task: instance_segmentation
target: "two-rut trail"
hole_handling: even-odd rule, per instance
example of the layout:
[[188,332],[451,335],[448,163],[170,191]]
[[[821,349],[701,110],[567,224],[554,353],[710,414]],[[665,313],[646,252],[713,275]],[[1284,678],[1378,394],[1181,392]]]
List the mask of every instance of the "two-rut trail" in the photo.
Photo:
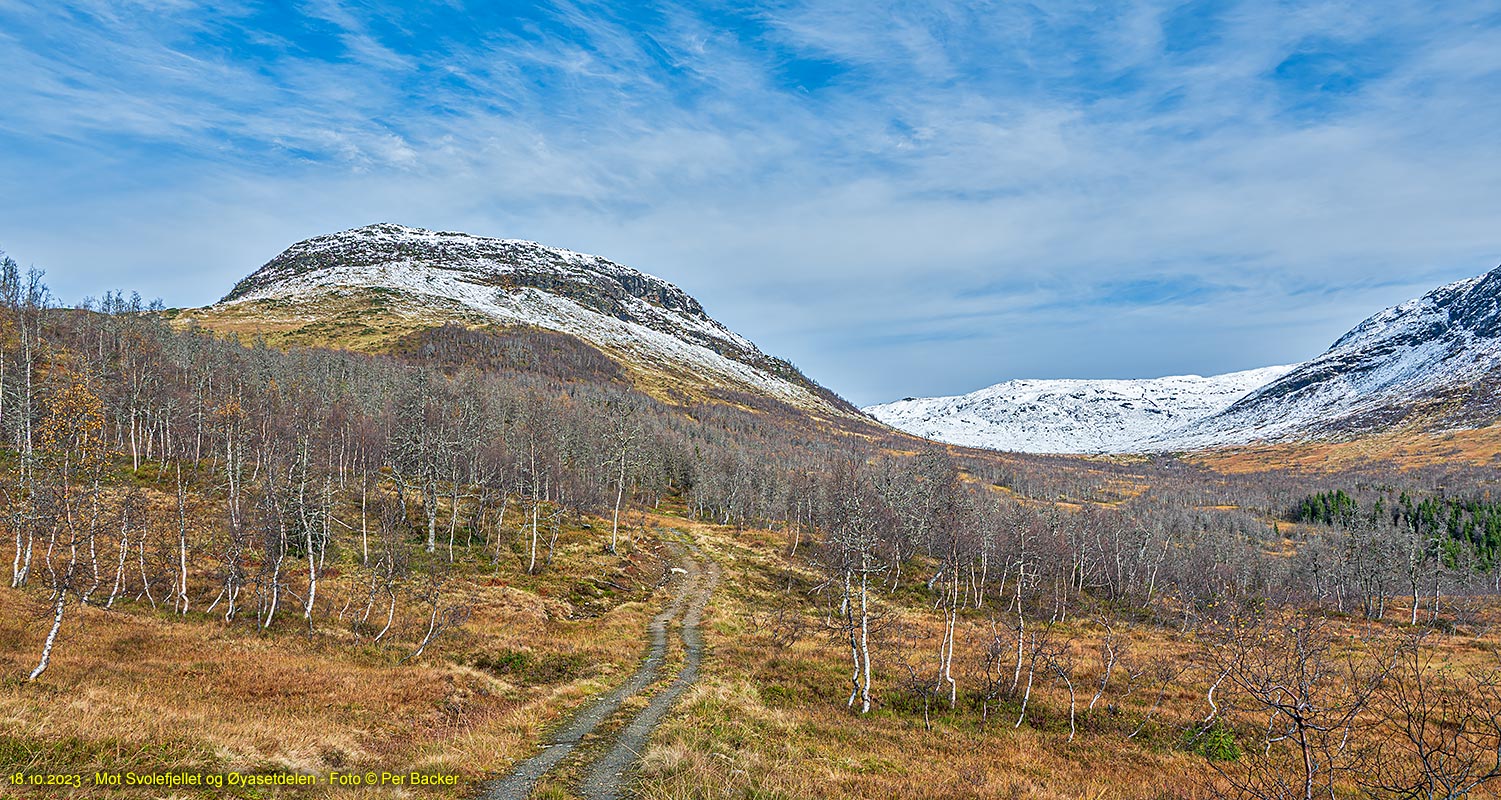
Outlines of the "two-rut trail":
[[651,643],[645,661],[623,684],[586,705],[567,724],[552,735],[552,742],[538,754],[518,764],[509,775],[485,785],[479,800],[526,800],[540,780],[577,748],[580,742],[620,709],[624,702],[657,683],[666,654],[669,626],[681,616],[680,636],[685,651],[683,667],[670,685],[655,693],[633,719],[613,734],[615,742],[583,769],[578,794],[586,800],[617,800],[621,795],[622,776],[640,755],[650,735],[672,705],[697,679],[702,658],[703,642],[700,626],[705,606],[719,579],[719,566],[691,544],[683,546],[667,542],[682,572],[674,572],[669,584],[671,603],[654,617],[648,627]]

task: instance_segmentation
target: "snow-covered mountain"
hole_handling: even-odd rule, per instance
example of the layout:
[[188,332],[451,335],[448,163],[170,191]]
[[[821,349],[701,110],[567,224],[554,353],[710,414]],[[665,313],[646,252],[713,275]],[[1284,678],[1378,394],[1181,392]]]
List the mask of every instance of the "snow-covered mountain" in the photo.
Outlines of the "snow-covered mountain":
[[522,240],[488,238],[384,223],[306,239],[292,246],[239,283],[212,310],[257,303],[311,307],[321,298],[376,292],[399,313],[438,320],[452,318],[537,327],[574,335],[633,367],[710,386],[757,394],[806,408],[853,412],[843,401],[804,376],[789,363],[761,352],[754,344],[711,318],[697,301],[672,283],[605,259]]
[[1268,441],[1301,440],[1375,432],[1411,422],[1425,431],[1485,426],[1501,418],[1501,267],[1488,274],[1442,286],[1425,295],[1372,316],[1336,341],[1325,353],[1303,364],[1246,371],[1207,378],[1193,376],[1121,381],[1011,381],[957,397],[903,400],[864,409],[881,421],[908,432],[955,444],[1042,453],[1146,452],[1208,448]]
[[1501,415],[1501,272],[1500,267],[1488,274],[1439,287],[1426,295],[1378,313],[1348,332],[1325,352],[1243,398],[1219,414],[1153,440],[1154,449],[1180,449],[1372,432],[1411,420],[1428,430],[1484,426]]
[[[1031,452],[1142,452],[1198,448],[1369,432],[1405,422],[1431,429],[1485,426],[1501,416],[1501,279],[1500,268],[1483,276],[1453,283],[1367,319],[1311,362],[1206,377],[1180,376],[1143,380],[1017,380],[956,397],[901,400],[864,409],[874,418],[904,431],[956,444]],[[600,349],[670,396],[717,398],[737,403],[753,395],[852,420],[855,410],[785,361],[768,355],[709,316],[698,302],[673,284],[605,259],[530,242],[379,224],[299,241],[245,279],[207,313],[225,312],[287,324],[317,323],[323,299],[343,315],[378,306],[422,326],[452,320],[536,327],[571,334]]]
[[960,396],[902,400],[862,409],[880,421],[904,431],[953,444],[1033,453],[1079,453],[1132,452],[1142,450],[1146,441],[1224,410],[1238,399],[1293,369],[1289,366],[1277,366],[1207,377],[1193,375],[1131,380],[1012,380]]

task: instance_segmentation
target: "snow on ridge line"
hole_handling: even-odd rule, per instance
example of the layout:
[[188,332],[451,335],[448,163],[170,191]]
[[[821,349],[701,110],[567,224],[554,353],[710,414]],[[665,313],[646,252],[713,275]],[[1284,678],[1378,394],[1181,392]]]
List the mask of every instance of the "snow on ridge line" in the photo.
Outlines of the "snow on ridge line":
[[[679,291],[681,288],[663,278],[617,262],[596,254],[585,253],[526,239],[482,236],[458,231],[438,231],[392,223],[379,223],[312,237],[295,243],[284,252],[297,254],[325,249],[332,243],[357,243],[378,240],[390,242],[411,241],[451,241],[461,239],[476,246],[493,245],[509,246],[540,251],[557,256],[570,263],[601,271],[619,274],[634,274]],[[482,262],[499,273],[513,271],[515,267],[480,256],[471,260]]]
[[[300,240],[237,285],[220,304],[259,298],[278,285],[298,281],[314,281],[327,270],[343,270],[343,278],[357,285],[382,285],[414,291],[425,291],[419,278],[422,272],[470,274],[488,280],[530,269],[591,283],[599,276],[618,281],[640,281],[678,299],[686,308],[659,306],[627,291],[618,300],[629,305],[638,316],[717,340],[760,358],[765,356],[754,343],[710,317],[696,299],[670,281],[596,255],[586,254],[522,239],[504,239],[457,232],[438,232],[390,223],[381,223]],[[378,249],[404,242],[443,248],[424,257],[405,254],[372,264],[320,266],[307,270],[298,260],[325,252],[340,257],[344,248],[359,250]],[[371,280],[369,273],[380,271],[383,283]]]
[[1421,296],[1387,308],[1367,318],[1339,338],[1321,358],[1337,352],[1352,350],[1390,336],[1399,328],[1410,328],[1436,316],[1441,303],[1463,295],[1483,283],[1489,275],[1482,275],[1446,284],[1428,292]]
[[[570,333],[605,348],[615,348],[692,366],[801,406],[818,402],[807,390],[762,370],[727,357],[708,348],[640,324],[603,315],[572,300],[530,286],[508,292],[462,280],[456,272],[413,265],[390,263],[366,267],[327,267],[288,278],[223,303],[229,305],[268,299],[306,299],[312,295],[359,288],[384,288],[451,302],[498,320]],[[685,315],[671,315],[675,325],[695,318]],[[648,308],[657,308],[634,297]],[[718,325],[710,331],[727,330]]]
[[867,407],[864,411],[884,423],[913,434],[960,445],[1036,453],[1143,452],[1161,448],[1151,440],[1222,411],[1241,398],[1292,370],[1294,365],[1254,369],[1208,377],[1185,375],[1148,379],[1029,379],[1008,381],[960,396],[904,400]]
[[[329,266],[277,279],[265,286],[220,303],[224,305],[294,295],[299,292],[335,287],[362,287],[398,290],[450,299],[472,306],[486,306],[500,289],[466,280],[461,270],[431,267],[405,260],[367,266]],[[625,295],[623,299],[638,314],[681,328],[686,328],[708,338],[724,340],[742,349],[759,352],[753,343],[714,320],[664,309],[632,295]],[[492,264],[503,269],[510,269],[509,265],[486,261],[487,266]]]
[[1501,369],[1501,269],[1440,286],[1419,297],[1374,313],[1335,341],[1323,354],[1295,367],[1270,368],[1207,378],[1181,376],[1144,381],[1012,381],[958,397],[900,401],[866,409],[876,417],[910,432],[960,444],[1041,452],[1154,452],[1242,445],[1252,442],[1337,437],[1382,429],[1418,410],[1421,424],[1469,426],[1496,417],[1494,382]]
[[1414,403],[1488,380],[1501,368],[1501,267],[1486,274],[1449,283],[1418,297],[1375,313],[1340,337],[1329,349],[1292,372],[1254,392],[1224,412],[1154,441],[1161,448],[1184,449],[1346,434],[1379,427],[1389,420],[1402,418]]

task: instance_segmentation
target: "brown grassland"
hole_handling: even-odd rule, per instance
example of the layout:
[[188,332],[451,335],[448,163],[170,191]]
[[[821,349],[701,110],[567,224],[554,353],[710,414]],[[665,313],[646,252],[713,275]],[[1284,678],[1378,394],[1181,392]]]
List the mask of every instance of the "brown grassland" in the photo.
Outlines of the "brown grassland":
[[1185,455],[1186,460],[1226,473],[1249,473],[1273,469],[1291,469],[1310,472],[1333,472],[1347,468],[1376,465],[1390,465],[1405,469],[1444,464],[1471,464],[1491,467],[1501,461],[1501,424],[1493,424],[1484,428],[1431,432],[1417,425],[1404,426],[1393,430],[1335,441],[1322,441],[1306,443],[1286,443],[1230,448]]
[[[311,301],[259,300],[205,308],[169,309],[163,315],[175,329],[182,330],[192,326],[230,337],[248,346],[258,340],[273,348],[330,348],[368,354],[391,354],[399,350],[404,339],[442,324],[461,324],[473,330],[496,332],[526,330],[517,326],[500,324],[457,303],[446,303],[430,297],[418,302],[393,290],[362,289],[345,291]],[[601,351],[625,372],[632,387],[666,404],[714,403],[756,413],[768,413],[773,407],[744,392],[728,391],[712,375],[701,375],[672,362],[657,363],[642,353],[586,345]],[[798,422],[870,438],[873,427],[861,417],[819,405],[800,408]]]
[[[993,624],[1006,630],[1004,601],[961,614],[956,661],[961,693],[957,710],[949,710],[947,696],[931,697],[927,724],[922,700],[904,684],[906,663],[919,670],[935,650],[942,624],[920,592],[896,592],[878,610],[876,709],[865,717],[847,709],[849,654],[818,605],[817,575],[782,532],[722,526],[684,519],[683,509],[666,502],[658,512],[634,512],[623,558],[604,553],[600,521],[578,521],[564,529],[553,565],[532,577],[516,559],[496,569],[462,558],[457,588],[475,608],[467,625],[413,663],[399,664],[422,622],[420,610],[406,609],[393,646],[374,647],[327,625],[311,632],[292,614],[271,633],[258,633],[194,612],[183,618],[135,601],[114,612],[80,608],[47,675],[34,685],[19,681],[34,660],[46,628],[44,597],[0,591],[0,768],[33,773],[156,772],[419,772],[458,775],[457,787],[194,790],[150,790],[146,796],[197,797],[466,797],[545,741],[545,731],[586,700],[623,680],[643,653],[645,620],[664,602],[662,535],[686,537],[721,565],[725,576],[704,620],[708,649],[703,675],[656,733],[631,786],[648,800],[700,798],[1183,798],[1216,796],[1218,786],[1204,758],[1182,748],[1182,732],[1206,713],[1201,680],[1186,678],[1168,687],[1149,723],[1141,724],[1158,688],[1116,682],[1070,742],[1067,696],[1059,682],[1040,674],[1025,723],[1018,726],[1015,700],[997,699],[983,719],[973,697],[979,646]],[[1077,657],[1081,712],[1102,672],[1092,659],[1102,629],[1086,611],[1056,626]],[[1158,627],[1132,627],[1129,650],[1194,670],[1195,646]],[[1462,664],[1485,654],[1481,639],[1458,634],[1444,639],[1445,657]],[[537,797],[570,798],[565,769],[538,788]],[[350,591],[331,570],[327,603],[344,604]],[[119,796],[121,791],[87,788],[65,796]],[[1374,624],[1352,618],[1343,623],[1353,632]]]
[[[545,728],[593,695],[621,681],[635,666],[646,621],[656,609],[664,562],[652,538],[625,542],[619,557],[603,553],[595,530],[565,526],[553,566],[531,577],[520,567],[497,569],[468,564],[452,589],[474,610],[467,623],[416,662],[401,663],[427,622],[420,608],[401,608],[391,642],[378,647],[328,625],[310,631],[294,613],[266,634],[194,611],[183,618],[138,598],[111,611],[81,606],[60,643],[56,659],[40,682],[22,683],[41,648],[47,621],[46,597],[14,591],[0,593],[0,767],[6,772],[82,774],[90,781],[94,772],[286,772],[316,774],[380,771],[458,775],[461,784],[437,794],[463,797],[480,781],[529,753]],[[324,576],[329,604],[359,606],[361,589],[341,582],[339,570]],[[288,789],[270,792],[295,796],[391,796],[394,791],[320,788],[310,792]],[[169,793],[173,796],[260,796],[250,789]],[[88,788],[71,796],[113,796],[119,792]]]

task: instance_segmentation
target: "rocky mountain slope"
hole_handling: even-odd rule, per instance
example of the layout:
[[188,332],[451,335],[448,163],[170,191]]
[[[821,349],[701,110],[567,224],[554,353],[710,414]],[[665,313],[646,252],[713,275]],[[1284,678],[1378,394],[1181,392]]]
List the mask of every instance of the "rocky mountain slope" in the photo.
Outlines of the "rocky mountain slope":
[[1286,373],[1292,367],[1271,367],[1208,377],[1191,375],[1132,380],[1011,380],[961,396],[902,400],[863,409],[879,420],[904,431],[945,442],[992,449],[1040,453],[1080,453],[1129,452],[1140,448],[1147,440],[1222,411],[1244,395]]
[[853,415],[854,409],[783,360],[768,355],[709,316],[695,299],[667,281],[601,258],[521,240],[489,238],[388,224],[378,224],[309,239],[295,244],[236,285],[219,303],[204,311],[206,320],[261,319],[282,324],[319,324],[320,310],[341,308],[346,316],[368,307],[433,324],[450,321],[540,328],[574,335],[673,392],[743,393],[806,408]]
[[1334,343],[1325,353],[1303,364],[1246,371],[1207,378],[1194,376],[1128,381],[1011,381],[958,397],[902,400],[865,409],[873,416],[903,430],[947,442],[998,449],[1048,453],[1141,452],[1202,449],[1259,442],[1294,441],[1374,433],[1405,424],[1426,431],[1482,427],[1501,416],[1501,270],[1453,283],[1370,317]]
[[1325,353],[1303,364],[1236,402],[1225,411],[1152,440],[1154,448],[1188,449],[1233,444],[1370,433],[1412,423],[1429,431],[1486,426],[1501,416],[1501,303],[1501,267],[1485,275],[1452,283],[1370,317],[1335,342]]

